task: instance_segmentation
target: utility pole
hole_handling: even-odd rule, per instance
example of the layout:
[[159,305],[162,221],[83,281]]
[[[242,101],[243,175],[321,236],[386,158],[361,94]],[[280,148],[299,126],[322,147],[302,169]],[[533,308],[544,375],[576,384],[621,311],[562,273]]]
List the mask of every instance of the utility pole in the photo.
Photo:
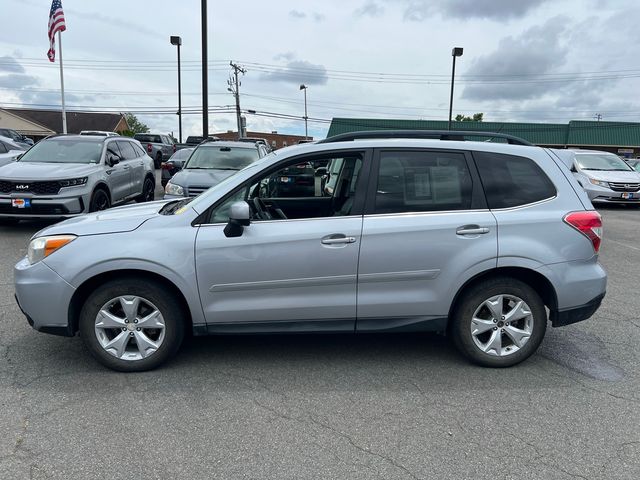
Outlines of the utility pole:
[[596,113],[594,116],[595,119],[599,122],[602,118],[602,114]]
[[201,0],[201,25],[202,47],[202,104],[203,138],[206,140],[208,136],[208,61],[207,38],[207,0]]
[[227,81],[229,86],[228,90],[234,94],[236,103],[236,111],[238,134],[238,138],[243,138],[243,132],[241,115],[240,104],[240,97],[239,90],[241,83],[239,80],[239,73],[245,74],[247,70],[231,61],[230,64],[233,70],[232,76],[234,76]]

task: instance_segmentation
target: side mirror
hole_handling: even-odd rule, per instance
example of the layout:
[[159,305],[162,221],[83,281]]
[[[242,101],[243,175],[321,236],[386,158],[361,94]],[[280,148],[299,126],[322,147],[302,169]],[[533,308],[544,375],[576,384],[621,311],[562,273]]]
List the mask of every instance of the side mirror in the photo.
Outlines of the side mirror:
[[120,162],[120,157],[117,155],[112,153],[108,153],[107,156],[107,162],[110,167],[112,167]]
[[242,235],[244,228],[242,227],[250,225],[250,212],[249,205],[247,202],[242,201],[233,203],[230,207],[229,220],[227,225],[225,226],[224,231],[225,236],[230,237],[238,237]]
[[315,170],[315,176],[319,177],[323,176],[327,174],[327,168],[325,167],[320,167]]

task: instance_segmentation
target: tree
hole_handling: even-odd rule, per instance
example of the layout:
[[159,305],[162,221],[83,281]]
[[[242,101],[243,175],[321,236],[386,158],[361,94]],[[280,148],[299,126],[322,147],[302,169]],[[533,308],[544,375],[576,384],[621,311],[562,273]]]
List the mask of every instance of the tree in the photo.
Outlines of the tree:
[[483,113],[474,113],[472,117],[466,116],[462,114],[460,114],[456,115],[455,120],[455,121],[460,122],[472,121],[477,122],[482,122],[483,120]]
[[140,121],[133,113],[128,112],[124,114],[126,120],[130,130],[123,131],[123,135],[132,137],[136,133],[149,133],[149,127],[145,124]]

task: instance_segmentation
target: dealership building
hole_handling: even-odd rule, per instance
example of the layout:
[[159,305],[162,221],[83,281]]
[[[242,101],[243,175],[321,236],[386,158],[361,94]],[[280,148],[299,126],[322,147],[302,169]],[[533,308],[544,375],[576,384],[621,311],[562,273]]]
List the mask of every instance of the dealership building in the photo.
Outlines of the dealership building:
[[[513,135],[526,140],[536,145],[557,148],[578,148],[607,151],[631,158],[640,157],[640,123],[626,122],[588,121],[574,120],[566,124],[554,123],[477,122],[470,121],[453,122],[452,130],[479,130]],[[375,119],[367,118],[333,118],[327,136],[366,130],[398,130],[402,129],[421,130],[447,130],[449,122],[436,120]]]

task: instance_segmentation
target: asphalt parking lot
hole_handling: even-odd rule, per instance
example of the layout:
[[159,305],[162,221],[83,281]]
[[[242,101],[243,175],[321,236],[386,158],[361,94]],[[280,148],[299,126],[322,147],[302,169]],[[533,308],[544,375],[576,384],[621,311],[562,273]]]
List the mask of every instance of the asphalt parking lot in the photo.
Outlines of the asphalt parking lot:
[[90,358],[78,337],[68,339],[37,333],[28,326],[13,299],[12,267],[25,252],[29,236],[47,224],[30,222],[0,229],[0,479],[96,478],[200,478],[473,479],[586,479],[640,478],[640,294],[640,244],[637,240],[640,208],[609,207],[601,210],[606,230],[600,259],[609,273],[609,288],[603,306],[591,320],[559,329],[550,329],[539,353],[523,364],[503,371],[470,366],[453,350],[446,338],[435,335],[307,336],[215,337],[190,339],[175,360],[160,370],[139,374],[122,374],[108,371]]

